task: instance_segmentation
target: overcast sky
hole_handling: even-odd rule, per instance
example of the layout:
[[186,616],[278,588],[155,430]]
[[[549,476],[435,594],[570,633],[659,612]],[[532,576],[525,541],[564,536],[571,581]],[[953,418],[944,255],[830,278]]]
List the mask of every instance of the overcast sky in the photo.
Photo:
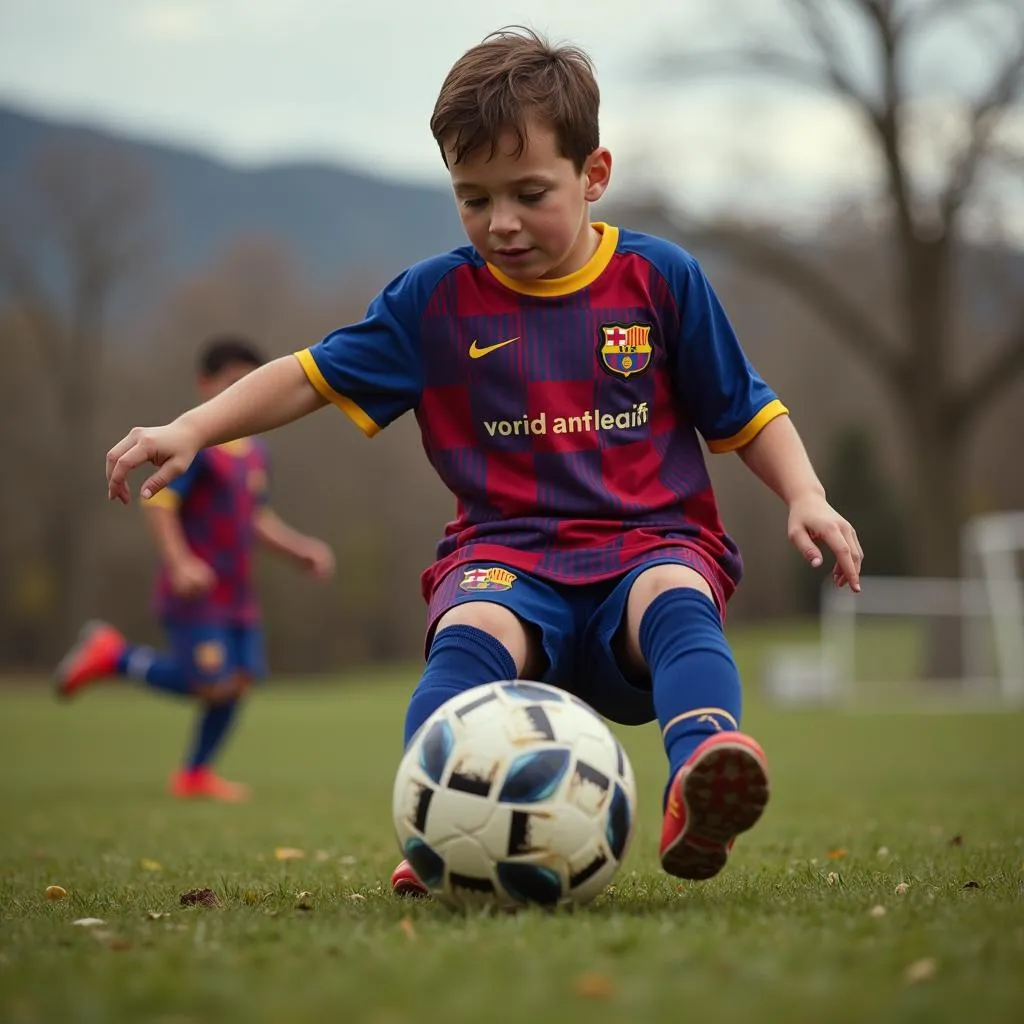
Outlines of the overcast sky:
[[[438,88],[454,59],[488,32],[506,23],[523,23],[585,47],[595,60],[602,89],[602,137],[617,159],[616,187],[624,190],[647,178],[699,203],[737,201],[746,206],[784,201],[803,211],[825,209],[835,198],[864,185],[872,165],[857,126],[838,104],[812,94],[772,91],[750,79],[667,85],[650,74],[665,47],[707,46],[742,23],[744,33],[771,23],[772,0],[359,0],[0,0],[0,100],[40,113],[81,118],[155,139],[187,144],[241,164],[316,158],[443,186],[446,176],[427,126]],[[987,63],[981,49],[962,48],[960,38],[937,38],[932,45],[935,96],[952,74],[977,78]],[[868,52],[849,29],[854,62],[865,66]]]

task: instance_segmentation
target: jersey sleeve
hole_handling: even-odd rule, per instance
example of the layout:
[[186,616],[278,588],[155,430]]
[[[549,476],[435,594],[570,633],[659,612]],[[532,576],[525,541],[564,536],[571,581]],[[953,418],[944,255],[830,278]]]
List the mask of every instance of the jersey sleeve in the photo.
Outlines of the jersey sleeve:
[[372,436],[418,404],[423,387],[420,322],[428,303],[440,280],[462,260],[458,251],[418,264],[401,274],[373,299],[363,321],[334,331],[316,345],[295,354],[310,382],[323,397],[344,411],[367,436]]
[[768,422],[788,411],[747,359],[731,324],[715,292],[696,261],[691,258],[682,266],[680,304],[680,329],[675,358],[676,384],[696,426],[712,452],[728,452],[741,448],[752,440]]
[[199,451],[185,472],[168,484],[160,491],[152,497],[143,501],[143,507],[160,507],[174,509],[178,508],[190,492],[200,471],[204,457],[204,451]]

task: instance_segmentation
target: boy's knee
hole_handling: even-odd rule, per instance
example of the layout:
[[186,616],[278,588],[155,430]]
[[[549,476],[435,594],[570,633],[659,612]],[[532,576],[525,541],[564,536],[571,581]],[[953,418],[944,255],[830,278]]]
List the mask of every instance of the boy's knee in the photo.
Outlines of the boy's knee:
[[518,674],[523,675],[536,663],[543,658],[539,636],[533,627],[529,627],[509,609],[496,603],[484,601],[471,601],[454,606],[446,611],[438,621],[435,636],[448,627],[456,625],[470,626],[487,633],[503,645],[512,657]]
[[198,699],[207,704],[213,706],[228,703],[243,697],[250,684],[250,677],[244,673],[238,672],[215,682],[203,682],[195,683],[192,687],[192,691]]
[[668,563],[651,567],[638,575],[632,586],[628,597],[625,622],[623,655],[627,665],[633,668],[647,667],[641,651],[639,639],[640,624],[647,609],[656,598],[667,591],[682,588],[698,591],[714,603],[712,588],[706,579],[695,570],[680,564]]
[[638,627],[639,620],[652,602],[663,593],[671,589],[684,588],[697,590],[714,602],[713,592],[708,581],[695,570],[680,564],[661,564],[646,570],[638,576],[631,587],[628,602],[628,611],[631,619],[635,613]]

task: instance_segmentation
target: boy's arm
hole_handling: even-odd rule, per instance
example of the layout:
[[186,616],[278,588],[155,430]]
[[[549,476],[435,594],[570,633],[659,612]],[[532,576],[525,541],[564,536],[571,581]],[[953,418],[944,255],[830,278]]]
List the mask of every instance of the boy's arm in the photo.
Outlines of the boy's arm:
[[106,454],[108,498],[128,503],[131,493],[126,479],[131,470],[147,462],[161,467],[142,484],[141,493],[144,498],[149,498],[186,470],[199,449],[274,429],[305,416],[327,403],[313,387],[297,359],[290,355],[275,360],[255,370],[212,399],[186,412],[169,424],[153,428],[135,428]]
[[152,534],[160,557],[167,570],[172,590],[178,595],[184,597],[197,596],[211,589],[216,584],[216,575],[211,566],[194,554],[187,541],[177,509],[164,504],[148,503],[145,507],[145,518]]
[[258,539],[269,548],[294,560],[318,578],[325,579],[330,577],[334,568],[334,556],[332,550],[325,542],[300,532],[289,525],[271,508],[264,505],[255,513],[254,526]]
[[834,553],[837,561],[832,575],[837,586],[848,584],[855,593],[860,591],[860,576],[863,554],[855,529],[828,504],[824,489],[814,470],[798,432],[787,414],[773,419],[746,445],[738,450],[738,454],[750,470],[783,500],[789,508],[788,537],[814,568],[822,565],[822,554],[815,541],[824,541]]

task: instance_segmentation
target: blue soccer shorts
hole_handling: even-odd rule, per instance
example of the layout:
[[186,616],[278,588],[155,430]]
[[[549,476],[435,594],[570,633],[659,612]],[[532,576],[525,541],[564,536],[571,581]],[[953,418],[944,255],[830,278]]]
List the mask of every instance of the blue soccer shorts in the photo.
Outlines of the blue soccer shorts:
[[650,680],[646,677],[627,676],[619,664],[612,644],[624,621],[627,599],[634,581],[643,572],[657,564],[685,564],[700,571],[694,563],[677,557],[655,558],[613,579],[580,585],[552,583],[518,569],[492,562],[463,564],[448,574],[436,589],[430,601],[428,616],[427,652],[440,617],[450,608],[472,601],[486,601],[506,607],[521,620],[538,628],[547,664],[542,680],[576,695],[609,720],[626,725],[639,725],[656,719]]
[[264,633],[260,625],[222,625],[165,623],[164,628],[169,640],[172,654],[183,670],[188,682],[207,685],[227,681],[240,674],[252,681],[264,679],[267,673]]

